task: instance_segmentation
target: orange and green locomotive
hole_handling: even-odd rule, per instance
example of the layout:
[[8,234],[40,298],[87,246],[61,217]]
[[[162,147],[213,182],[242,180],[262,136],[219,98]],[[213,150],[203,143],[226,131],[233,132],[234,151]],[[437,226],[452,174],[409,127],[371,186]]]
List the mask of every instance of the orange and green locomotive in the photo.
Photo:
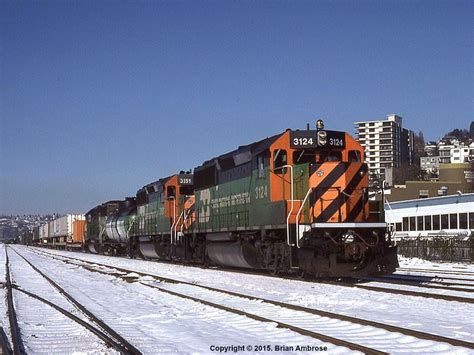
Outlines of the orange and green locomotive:
[[369,197],[368,171],[362,146],[345,132],[325,130],[321,121],[315,130],[288,130],[282,133],[245,146],[207,161],[195,168],[193,174],[178,174],[145,186],[137,192],[135,221],[128,234],[128,249],[145,257],[244,268],[269,270],[273,272],[302,273],[315,276],[359,276],[390,273],[398,266],[396,248],[391,245],[386,224],[381,213],[373,207]]

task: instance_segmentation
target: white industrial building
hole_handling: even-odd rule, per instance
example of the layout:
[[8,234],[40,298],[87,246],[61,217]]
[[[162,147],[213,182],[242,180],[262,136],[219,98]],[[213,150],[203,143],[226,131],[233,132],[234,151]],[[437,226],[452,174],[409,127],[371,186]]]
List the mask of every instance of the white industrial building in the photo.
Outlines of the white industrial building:
[[391,203],[385,202],[385,215],[387,223],[390,225],[394,232],[393,237],[395,241],[404,238],[425,238],[442,237],[465,238],[469,237],[474,231],[474,193],[452,195],[395,202]]

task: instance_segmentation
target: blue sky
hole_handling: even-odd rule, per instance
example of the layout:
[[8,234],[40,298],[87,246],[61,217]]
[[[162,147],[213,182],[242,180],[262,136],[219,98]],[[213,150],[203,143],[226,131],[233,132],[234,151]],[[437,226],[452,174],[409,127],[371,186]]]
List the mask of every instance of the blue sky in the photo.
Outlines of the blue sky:
[[435,139],[453,128],[468,128],[474,113],[474,1],[114,1],[2,1],[0,5],[1,37],[0,213],[83,212],[106,200],[132,195],[145,184],[183,169],[191,169],[211,157],[289,128],[302,128],[323,116],[327,128],[353,132],[353,121],[367,119],[380,119],[391,113],[402,114],[407,128],[424,132],[425,138]]

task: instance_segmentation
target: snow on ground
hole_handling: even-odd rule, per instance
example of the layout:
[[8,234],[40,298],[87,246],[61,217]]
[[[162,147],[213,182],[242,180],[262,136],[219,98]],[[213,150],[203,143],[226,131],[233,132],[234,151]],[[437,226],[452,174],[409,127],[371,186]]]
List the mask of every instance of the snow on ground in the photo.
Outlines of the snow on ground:
[[[9,325],[7,310],[8,309],[6,295],[6,288],[0,288],[0,326],[4,331],[8,338],[11,339],[11,335]],[[5,248],[3,244],[0,244],[0,282],[4,283],[6,281],[5,266]],[[9,345],[12,346],[12,344]]]
[[[79,349],[91,354],[106,351],[110,353],[110,349],[96,336],[86,329],[51,307],[16,290],[13,290],[13,297],[18,321],[26,351],[33,354],[46,353],[67,353]],[[23,289],[40,296],[60,307],[87,321],[88,319],[80,312],[45,279],[30,267],[27,262],[9,248],[10,271],[12,282]],[[75,340],[71,344],[71,339]]]
[[239,345],[251,346],[260,345],[294,345],[327,346],[330,353],[348,353],[349,349],[330,344],[283,329],[277,328],[275,323],[264,323],[176,297],[136,283],[129,283],[114,277],[88,271],[80,267],[38,255],[24,247],[14,246],[36,266],[45,272],[75,298],[125,338],[145,353],[169,352],[188,353],[210,353],[212,345],[218,346]]
[[[148,261],[103,256],[99,255],[60,251],[46,250],[48,252],[60,255],[65,255],[89,261],[125,268],[138,272],[144,272],[224,289],[247,294],[251,296],[261,297],[361,318],[459,339],[474,342],[474,308],[471,304],[449,301],[423,298],[412,296],[396,295],[379,292],[293,280],[280,279],[261,275],[250,275],[212,269],[206,269]],[[26,250],[26,246],[19,250]]]
[[463,263],[438,262],[426,260],[418,258],[410,258],[399,256],[399,260],[400,268],[426,269],[437,271],[463,272],[474,273],[474,264]]

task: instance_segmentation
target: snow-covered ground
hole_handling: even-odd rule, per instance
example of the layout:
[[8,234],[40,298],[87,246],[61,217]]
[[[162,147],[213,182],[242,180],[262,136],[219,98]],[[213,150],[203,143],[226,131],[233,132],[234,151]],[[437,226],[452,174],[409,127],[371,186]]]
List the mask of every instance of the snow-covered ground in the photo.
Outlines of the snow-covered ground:
[[[38,255],[23,247],[14,246],[36,266],[45,272],[69,293],[96,315],[144,353],[208,353],[212,351],[211,346],[246,345],[244,346],[268,345],[274,347],[278,345],[306,345],[327,347],[331,353],[348,353],[349,349],[297,334],[289,330],[277,328],[275,323],[265,323],[203,305],[166,294],[137,283],[130,284],[114,277],[91,272],[74,265],[70,265]],[[61,351],[51,347],[49,352],[61,353]],[[57,320],[54,327],[59,327],[61,321]],[[23,283],[24,289],[31,286]],[[24,271],[30,274],[30,269]]]
[[[408,258],[399,256],[400,270],[395,273],[398,274],[403,274],[427,276],[433,277],[435,275],[440,278],[445,277],[452,277],[453,273],[457,273],[461,275],[455,277],[474,280],[474,264],[462,263],[434,262],[417,258]],[[429,270],[429,272],[423,272],[418,270]]]
[[[261,275],[250,275],[211,269],[204,269],[147,261],[61,251],[57,251],[13,246],[60,284],[89,309],[131,342],[145,352],[211,352],[210,345],[241,345],[310,345],[327,346],[331,353],[346,353],[348,349],[335,346],[276,327],[271,323],[263,323],[175,297],[136,283],[129,284],[114,277],[91,272],[77,266],[52,259],[40,254],[46,252],[157,275],[247,294],[253,296],[299,305],[422,331],[467,341],[474,342],[474,308],[472,304],[407,296],[394,295],[345,287],[274,278]],[[468,352],[441,344],[433,346],[429,341],[418,341],[417,351],[428,351],[432,353]],[[389,334],[388,342],[393,341],[392,353],[405,351],[409,345],[402,344],[408,340]],[[426,262],[403,259],[400,266],[427,269]],[[185,286],[171,286],[174,290],[185,291]],[[5,262],[1,256],[4,252],[2,247],[0,251],[0,266]],[[235,300],[226,299],[227,304],[233,303],[236,308]],[[467,271],[474,271],[471,265],[467,265]],[[442,264],[445,271],[448,264]],[[257,304],[256,309],[264,310]],[[457,270],[454,264],[451,269]]]

